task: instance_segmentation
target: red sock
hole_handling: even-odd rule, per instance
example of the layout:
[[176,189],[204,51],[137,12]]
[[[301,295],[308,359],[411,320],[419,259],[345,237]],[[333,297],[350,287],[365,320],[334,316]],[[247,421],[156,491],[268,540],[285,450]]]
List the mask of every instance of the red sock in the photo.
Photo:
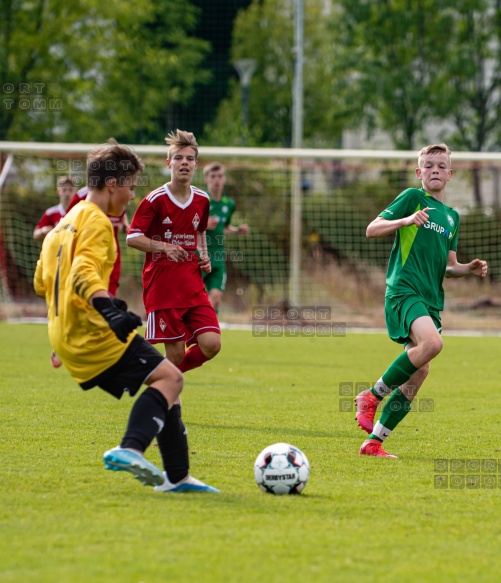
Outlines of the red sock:
[[192,369],[202,366],[208,359],[202,352],[198,344],[195,344],[190,348],[186,351],[182,361],[178,366],[179,370],[183,373]]

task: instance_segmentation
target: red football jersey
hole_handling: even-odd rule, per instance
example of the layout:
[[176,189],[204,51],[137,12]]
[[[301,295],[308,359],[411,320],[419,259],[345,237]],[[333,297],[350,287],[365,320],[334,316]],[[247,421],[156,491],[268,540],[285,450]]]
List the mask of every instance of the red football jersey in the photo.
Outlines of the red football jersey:
[[61,204],[58,204],[47,209],[42,216],[35,228],[36,230],[45,226],[50,226],[55,227],[64,216],[65,216],[66,212]]
[[140,203],[134,215],[126,239],[144,235],[160,245],[165,242],[181,246],[189,252],[189,257],[183,262],[170,261],[164,252],[146,252],[143,270],[143,301],[147,313],[161,309],[174,308],[185,308],[210,303],[204,285],[196,252],[198,241],[198,234],[206,230],[209,215],[210,201],[207,193],[191,185],[191,195],[187,202],[182,204],[175,198],[165,184],[147,195]]
[[67,208],[67,212],[69,212],[74,206],[80,202],[80,201],[85,199],[88,193],[88,188],[89,187],[85,186],[81,188],[80,188],[77,193],[73,195],[71,199]]

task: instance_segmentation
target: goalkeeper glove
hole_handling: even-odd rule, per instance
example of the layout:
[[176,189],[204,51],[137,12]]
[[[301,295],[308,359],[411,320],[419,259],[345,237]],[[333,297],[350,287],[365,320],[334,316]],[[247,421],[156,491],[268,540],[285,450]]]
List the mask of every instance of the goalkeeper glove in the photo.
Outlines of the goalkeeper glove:
[[[101,314],[117,337],[121,342],[126,343],[129,334],[139,326],[143,324],[140,317],[132,312],[123,310],[122,306],[128,307],[122,300],[115,301],[114,299],[98,297],[92,300],[93,307]],[[121,307],[116,307],[119,302]]]
[[111,300],[115,307],[122,311],[126,312],[128,311],[128,307],[127,303],[124,300],[114,297]]

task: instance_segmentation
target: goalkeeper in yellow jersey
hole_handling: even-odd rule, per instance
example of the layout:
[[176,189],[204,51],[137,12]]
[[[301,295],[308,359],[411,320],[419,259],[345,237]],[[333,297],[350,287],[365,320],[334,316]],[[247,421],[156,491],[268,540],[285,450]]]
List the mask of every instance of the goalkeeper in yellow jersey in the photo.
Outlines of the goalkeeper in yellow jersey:
[[[217,490],[190,476],[186,430],[182,421],[179,396],[183,386],[183,378],[180,371],[134,331],[142,323],[140,317],[128,310],[124,301],[109,297],[108,287],[117,252],[112,225],[107,215],[120,216],[133,197],[138,174],[144,167],[132,148],[111,141],[91,151],[87,160],[87,181],[89,192],[86,200],[75,206],[45,238],[35,272],[34,285],[37,294],[45,298],[48,308],[49,336],[51,344],[70,373],[85,391],[98,386],[119,400],[125,392],[134,397],[143,384],[147,385],[132,407],[127,427],[120,445],[103,454],[106,469],[128,471],[137,479],[161,492],[177,492],[188,491],[213,492]],[[164,466],[164,473],[142,456],[144,452],[156,437]]]

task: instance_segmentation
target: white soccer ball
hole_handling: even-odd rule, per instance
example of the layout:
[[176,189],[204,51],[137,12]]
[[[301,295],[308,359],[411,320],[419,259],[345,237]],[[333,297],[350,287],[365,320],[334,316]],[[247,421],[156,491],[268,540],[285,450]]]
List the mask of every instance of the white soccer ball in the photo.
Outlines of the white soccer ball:
[[265,492],[278,495],[289,494],[299,494],[304,488],[309,478],[310,472],[310,468],[309,463],[305,455],[295,446],[285,443],[277,443],[267,447],[258,455],[254,465],[254,471],[255,479],[260,489]]

